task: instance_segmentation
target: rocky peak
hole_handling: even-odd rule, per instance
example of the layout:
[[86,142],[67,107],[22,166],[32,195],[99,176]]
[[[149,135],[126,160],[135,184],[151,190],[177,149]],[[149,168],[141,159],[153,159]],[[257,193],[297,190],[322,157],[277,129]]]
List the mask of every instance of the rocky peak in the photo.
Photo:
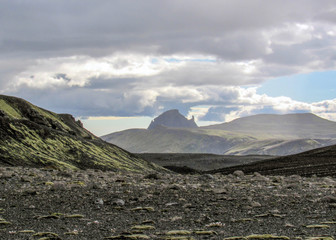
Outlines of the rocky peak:
[[165,112],[160,115],[153,120],[149,126],[148,129],[153,129],[159,126],[162,126],[174,128],[196,128],[198,127],[193,117],[189,120],[181,114],[179,112],[177,109],[173,109]]

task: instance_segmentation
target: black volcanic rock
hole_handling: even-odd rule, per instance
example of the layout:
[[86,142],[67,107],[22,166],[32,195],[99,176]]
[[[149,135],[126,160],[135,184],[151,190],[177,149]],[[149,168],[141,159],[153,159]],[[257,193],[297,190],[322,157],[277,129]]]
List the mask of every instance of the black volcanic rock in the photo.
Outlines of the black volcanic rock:
[[60,172],[53,170],[26,168],[0,167],[1,216],[0,225],[0,239],[20,240],[55,239],[70,240],[91,239],[95,240],[110,239],[191,239],[272,240],[306,239],[315,240],[333,240],[336,235],[335,220],[335,178],[327,177],[318,177],[306,178],[295,175],[286,177],[282,176],[264,176],[259,173],[251,174],[234,174],[230,175],[216,174],[193,175],[169,174],[145,175],[85,170]]
[[179,112],[177,109],[173,109],[165,112],[160,115],[153,120],[149,126],[148,129],[153,129],[159,126],[162,126],[174,128],[196,128],[198,127],[194,120],[194,116],[193,118],[189,120],[186,118],[181,114]]
[[211,171],[207,172],[212,174],[217,173],[230,174],[235,171],[240,170],[247,174],[252,174],[257,172],[263,175],[298,175],[306,177],[310,177],[315,175],[321,177],[325,177],[329,176],[336,177],[336,145],[329,146],[315,149],[297,154],[285,156],[278,157],[262,161],[256,162],[250,164],[235,166]]

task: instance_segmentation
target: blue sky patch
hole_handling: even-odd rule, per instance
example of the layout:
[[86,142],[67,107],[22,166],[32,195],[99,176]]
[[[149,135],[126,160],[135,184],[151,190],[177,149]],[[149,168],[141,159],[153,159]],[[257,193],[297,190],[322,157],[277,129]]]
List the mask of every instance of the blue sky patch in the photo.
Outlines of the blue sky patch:
[[336,71],[326,71],[324,72],[315,72],[307,74],[302,74],[283,77],[273,79],[266,82],[257,90],[257,94],[266,94],[273,97],[284,96],[290,97],[294,100],[312,103],[328,99],[336,99]]

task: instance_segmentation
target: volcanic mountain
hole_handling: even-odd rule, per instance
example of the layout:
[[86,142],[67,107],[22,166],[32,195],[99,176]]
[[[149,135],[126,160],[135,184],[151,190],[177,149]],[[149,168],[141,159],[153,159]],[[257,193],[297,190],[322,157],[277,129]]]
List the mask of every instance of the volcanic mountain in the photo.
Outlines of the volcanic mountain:
[[148,128],[149,130],[161,126],[172,128],[196,128],[198,127],[194,120],[194,116],[193,118],[189,120],[186,118],[181,114],[179,112],[177,109],[173,109],[165,112],[156,118],[152,121]]
[[38,107],[22,99],[8,96],[0,95],[0,165],[11,166],[21,166],[48,167],[58,169],[88,169],[86,168],[120,171],[118,170],[141,171],[149,171],[162,170],[161,168],[142,159],[112,144],[107,143],[92,134],[83,127],[80,121],[76,121],[70,114],[57,114]]
[[151,123],[148,129],[131,129],[102,136],[104,140],[117,145],[134,153],[203,153],[237,155],[289,155],[325,146],[336,144],[336,122],[330,121],[309,113],[280,115],[270,114],[255,115],[238,119],[231,122],[215,125],[203,127],[197,127],[193,119],[189,120],[179,114],[177,110],[172,110],[162,114]]

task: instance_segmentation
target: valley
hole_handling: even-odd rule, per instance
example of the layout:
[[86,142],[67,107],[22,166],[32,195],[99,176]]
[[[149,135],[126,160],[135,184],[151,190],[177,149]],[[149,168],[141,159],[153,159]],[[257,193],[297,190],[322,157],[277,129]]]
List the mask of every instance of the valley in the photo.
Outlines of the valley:
[[93,1],[67,0],[47,1],[1,0],[0,18],[0,240],[305,240],[336,240],[336,0],[269,1],[223,0],[198,1],[192,0],[107,0]]
[[[93,135],[69,114],[57,114],[37,107],[22,99],[0,95],[0,239],[64,240],[85,239],[147,239],[174,240],[218,239],[231,240],[270,239],[289,240],[294,239],[321,240],[333,240],[336,233],[335,223],[336,159],[336,145],[316,149],[297,154],[284,156],[264,155],[220,155],[205,153],[130,153]],[[237,144],[246,151],[249,140],[258,145],[264,140],[264,149],[282,145],[288,150],[287,144],[294,148],[302,147],[302,139],[288,138],[282,141],[252,137],[247,131],[231,132],[226,129],[198,128],[192,124],[181,128],[176,125],[172,128],[158,124],[149,130],[128,130],[140,132],[144,146],[149,143],[172,151],[184,147],[199,149],[199,144],[216,149],[221,148],[229,150]],[[155,139],[145,138],[147,132],[154,133]],[[306,143],[313,146],[317,141],[310,139]],[[187,138],[194,141],[192,146],[188,145]],[[332,139],[323,139],[328,144],[332,144]],[[125,139],[137,139],[130,134]],[[325,133],[333,134],[331,128]],[[265,132],[265,136],[276,133]],[[159,141],[163,138],[171,142]]]
[[[133,153],[203,153],[223,155],[267,155],[280,156],[294,154],[317,148],[336,144],[336,122],[330,121],[309,113],[299,114],[276,115],[268,114],[251,116],[235,120],[231,122],[215,125],[203,127],[184,127],[192,121],[187,119],[179,113],[169,111],[157,117],[161,121],[154,128],[152,123],[148,129],[130,129],[105,135],[100,138],[106,141],[115,144]],[[179,119],[176,123],[171,121],[175,118]]]

